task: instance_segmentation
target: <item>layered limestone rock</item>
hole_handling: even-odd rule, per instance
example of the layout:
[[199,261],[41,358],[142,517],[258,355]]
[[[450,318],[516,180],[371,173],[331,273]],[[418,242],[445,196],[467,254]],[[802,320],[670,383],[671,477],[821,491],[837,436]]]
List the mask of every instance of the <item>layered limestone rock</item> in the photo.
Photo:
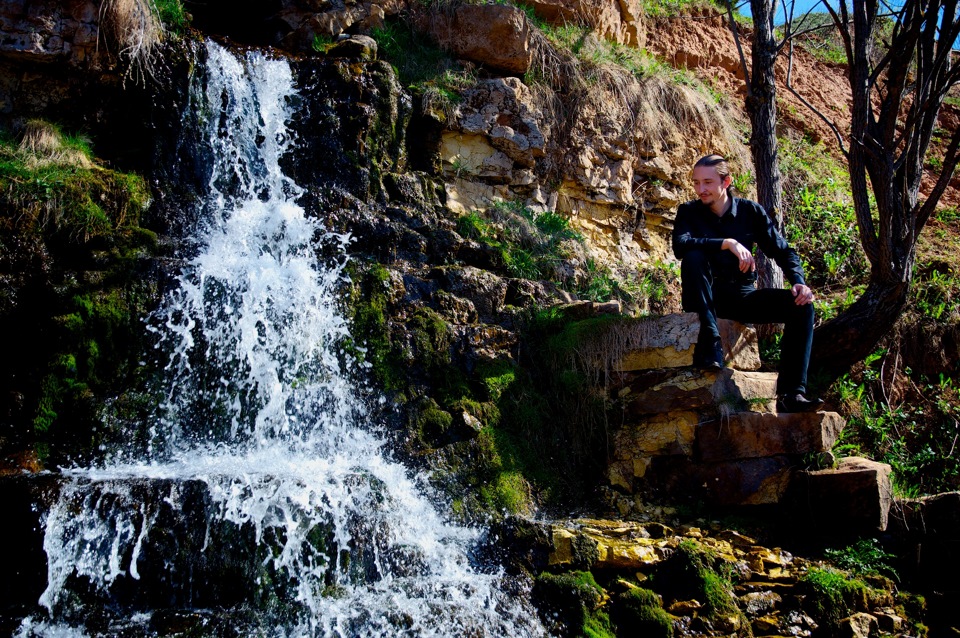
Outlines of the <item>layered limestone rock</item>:
[[[655,324],[647,327],[644,342],[626,353],[614,367],[614,371],[629,372],[656,369],[686,367],[693,365],[693,353],[699,332],[699,319],[695,313],[669,314],[655,319]],[[760,366],[759,349],[756,332],[753,328],[725,319],[719,319],[718,324],[721,335],[726,363],[739,370],[757,370]]]
[[789,495],[802,493],[824,512],[838,512],[838,526],[846,530],[885,530],[889,505],[889,465],[845,458],[837,469],[798,472],[813,459],[833,461],[830,452],[846,422],[834,412],[776,414],[776,374],[737,369],[760,367],[753,329],[730,322],[722,324],[724,351],[730,366],[719,371],[705,371],[692,367],[692,352],[700,326],[695,314],[662,317],[624,327],[623,345],[611,362],[607,390],[622,408],[623,423],[614,433],[608,477],[612,485],[629,493],[641,488],[658,488],[666,494],[695,495],[716,505],[771,505],[783,502]]

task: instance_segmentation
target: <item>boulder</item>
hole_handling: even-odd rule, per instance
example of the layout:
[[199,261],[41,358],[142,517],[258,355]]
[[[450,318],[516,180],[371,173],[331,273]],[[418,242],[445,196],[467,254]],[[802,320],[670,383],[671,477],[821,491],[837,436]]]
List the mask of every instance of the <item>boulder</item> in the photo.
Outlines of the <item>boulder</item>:
[[354,36],[343,37],[328,49],[326,53],[328,57],[336,57],[370,61],[376,60],[378,50],[378,46],[375,40],[369,36],[359,35],[352,35]]
[[859,612],[841,620],[835,633],[838,638],[868,638],[872,635],[877,635],[878,623],[877,618],[870,614],[863,612]]
[[[667,315],[650,320],[644,327],[644,334],[638,346],[625,353],[619,361],[614,364],[613,369],[622,372],[650,369],[690,366],[693,362],[693,351],[699,332],[699,318],[694,312]],[[756,331],[752,328],[733,321],[722,319],[718,321],[726,361],[731,367],[741,370],[757,370],[760,366],[759,349]]]
[[495,4],[462,4],[447,12],[439,12],[431,15],[427,24],[423,25],[438,43],[458,56],[511,75],[522,76],[529,68],[532,61],[531,32],[525,13],[517,7]]
[[830,469],[798,472],[791,483],[790,490],[796,511],[801,513],[797,523],[817,532],[828,533],[834,537],[845,535],[870,534],[887,530],[892,496],[891,471],[890,465],[856,457],[842,458],[837,469]]
[[812,452],[820,453],[830,450],[845,425],[845,421],[837,413],[829,412],[779,414],[743,412],[699,425],[697,433],[697,454],[700,461],[709,462],[757,458],[779,455],[801,455]]

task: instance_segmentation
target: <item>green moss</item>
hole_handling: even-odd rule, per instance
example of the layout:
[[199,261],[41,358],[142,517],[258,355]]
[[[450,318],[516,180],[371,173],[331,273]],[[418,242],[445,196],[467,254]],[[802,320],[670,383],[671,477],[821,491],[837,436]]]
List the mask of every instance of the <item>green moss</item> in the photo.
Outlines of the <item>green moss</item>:
[[606,594],[589,571],[575,571],[560,574],[542,573],[535,580],[534,595],[541,607],[561,621],[572,635],[588,636],[598,638],[614,638],[609,616],[601,607]]
[[830,568],[812,568],[800,578],[800,583],[805,593],[804,606],[807,612],[818,622],[831,627],[836,626],[840,620],[849,616],[856,611],[866,609],[868,587],[862,580],[849,578],[841,572]]
[[425,399],[415,412],[413,417],[415,431],[418,437],[429,446],[436,446],[444,443],[443,439],[447,434],[454,419],[449,412],[442,410],[433,399]]
[[648,638],[673,638],[673,619],[662,607],[662,601],[659,595],[649,589],[639,588],[632,588],[621,594],[615,598],[611,617],[617,628],[617,636],[628,636],[639,635]]
[[405,371],[402,363],[403,353],[392,343],[387,315],[388,297],[390,290],[390,272],[378,263],[351,262],[347,269],[351,284],[347,301],[347,309],[351,324],[351,333],[356,345],[348,348],[356,358],[364,360],[372,366],[372,373],[385,389],[394,391],[401,390],[405,384]]
[[666,596],[675,600],[695,599],[703,605],[703,615],[713,619],[727,619],[733,616],[740,618],[739,626],[741,634],[750,634],[749,625],[737,605],[730,576],[732,572],[729,566],[713,552],[693,539],[685,539],[678,546],[673,556],[662,564],[656,573],[656,581]]

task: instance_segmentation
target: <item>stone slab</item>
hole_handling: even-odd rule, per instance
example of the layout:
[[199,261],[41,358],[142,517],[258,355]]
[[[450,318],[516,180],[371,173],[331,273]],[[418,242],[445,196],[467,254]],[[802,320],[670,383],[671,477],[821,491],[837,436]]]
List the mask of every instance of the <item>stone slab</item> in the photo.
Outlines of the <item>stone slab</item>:
[[699,471],[707,488],[708,497],[712,504],[724,506],[749,505],[768,505],[780,503],[789,488],[794,468],[794,462],[786,456],[774,456],[765,458],[749,459],[730,462],[709,464],[700,467]]
[[789,489],[794,496],[797,506],[803,508],[806,524],[821,531],[836,535],[847,534],[851,535],[881,532],[887,530],[892,499],[891,467],[887,464],[856,457],[842,458],[838,467],[834,469],[797,472]]
[[701,461],[710,462],[757,458],[779,455],[801,455],[812,452],[817,453],[829,451],[845,425],[844,419],[837,413],[829,412],[778,414],[743,412],[702,424],[698,427],[696,444],[697,456]]
[[[694,313],[678,313],[652,319],[645,326],[645,341],[641,346],[626,353],[614,367],[615,371],[623,372],[640,370],[689,366],[693,365],[693,351],[699,332],[699,317]],[[723,344],[725,360],[731,367],[741,370],[756,370],[760,368],[759,349],[756,332],[753,328],[737,322],[721,319],[718,323]]]
[[618,391],[618,398],[623,402],[626,413],[635,415],[654,414],[682,410],[699,410],[714,407],[722,414],[749,410],[772,412],[775,405],[777,377],[775,373],[743,371],[726,368],[718,372],[684,369],[669,374],[652,377],[641,373],[633,374],[627,385]]

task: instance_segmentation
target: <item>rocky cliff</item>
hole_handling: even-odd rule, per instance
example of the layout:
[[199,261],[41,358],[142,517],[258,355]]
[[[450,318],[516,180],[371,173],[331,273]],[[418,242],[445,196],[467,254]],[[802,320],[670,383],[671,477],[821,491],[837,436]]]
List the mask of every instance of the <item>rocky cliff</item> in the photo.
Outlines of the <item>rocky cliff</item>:
[[[196,29],[180,35],[165,30],[139,1],[126,22],[113,12],[120,3],[6,2],[0,10],[0,108],[8,156],[24,164],[30,122],[46,120],[93,139],[92,171],[109,185],[93,191],[107,221],[93,231],[49,224],[41,212],[23,222],[32,202],[64,201],[57,181],[42,192],[25,191],[34,174],[6,177],[1,319],[17,350],[4,379],[3,449],[14,472],[90,457],[137,431],[150,399],[133,387],[151,373],[142,353],[150,346],[137,329],[190,247],[189,231],[199,220],[183,218],[180,203],[201,189],[205,150],[184,115],[188,78],[202,60],[194,41],[207,35],[247,45],[275,47],[293,63],[306,105],[292,122],[302,150],[288,160],[309,214],[354,237],[343,298],[357,349],[367,361],[379,419],[391,426],[399,456],[427,472],[461,520],[496,520],[511,545],[512,567],[535,574],[543,608],[557,612],[556,632],[624,632],[638,621],[657,635],[775,634],[920,634],[918,603],[888,580],[814,582],[819,568],[703,519],[703,505],[789,505],[817,492],[788,490],[795,475],[813,482],[842,425],[831,416],[800,428],[814,444],[778,441],[763,454],[704,443],[732,427],[746,439],[769,427],[770,379],[762,379],[755,339],[732,329],[737,371],[709,380],[663,353],[689,351],[689,317],[675,316],[677,276],[668,241],[675,206],[690,196],[686,168],[700,155],[719,150],[750,171],[739,110],[739,62],[722,18],[705,14],[681,26],[644,17],[637,3],[532,2],[529,6],[452,4],[430,11],[415,3],[287,0],[267,3],[186,3]],[[940,514],[934,539],[916,533],[916,520],[945,500],[909,502],[892,527],[903,548],[948,547],[959,531],[948,515]],[[814,87],[818,106],[846,118],[841,69],[806,58],[793,81]],[[866,514],[836,534],[887,532],[890,500],[889,469],[870,467]],[[667,315],[661,352],[627,346],[630,331],[610,328],[619,322],[646,314]],[[503,517],[559,508],[586,508],[620,521],[581,520],[533,527]],[[786,96],[785,122],[817,140],[829,135]],[[596,366],[599,342],[635,363]],[[550,24],[585,24],[551,40],[533,19]],[[140,174],[150,185],[151,203],[127,182],[122,171]],[[640,46],[687,73],[682,74],[638,53]],[[930,558],[910,564],[917,574],[930,573]],[[128,38],[131,20],[139,25],[137,46]]]

